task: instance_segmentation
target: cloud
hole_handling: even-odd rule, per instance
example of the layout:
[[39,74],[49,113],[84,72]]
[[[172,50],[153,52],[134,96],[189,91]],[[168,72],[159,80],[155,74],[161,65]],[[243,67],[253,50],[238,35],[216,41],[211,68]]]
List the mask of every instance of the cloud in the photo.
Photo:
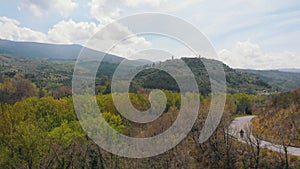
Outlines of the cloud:
[[224,49],[219,52],[219,56],[222,61],[230,66],[234,68],[240,68],[259,69],[263,69],[286,68],[297,68],[299,67],[300,59],[295,53],[285,51],[281,52],[263,52],[259,45],[248,41],[244,41],[246,42],[240,42],[236,43],[232,49]]
[[138,0],[126,0],[124,1],[127,6],[131,7],[135,7],[143,5],[158,6],[163,2],[165,2],[168,0],[142,0],[144,1]]
[[90,13],[92,17],[103,23],[107,23],[112,22],[115,18],[119,17],[121,9],[115,6],[118,4],[114,1],[108,0],[90,0],[92,1],[88,4],[90,7]]
[[203,32],[218,50],[225,48],[227,49],[234,45],[238,41],[243,41],[250,40],[255,42],[259,42],[264,49],[270,51],[287,50],[300,52],[297,46],[300,40],[299,31],[300,21],[299,23],[300,11],[295,7],[300,5],[298,1],[289,0],[285,1],[275,0],[271,3],[266,0],[254,0],[250,1],[234,0],[227,1],[219,5],[220,1],[214,0],[209,1],[203,0],[191,0],[187,1],[173,0],[156,0],[152,1],[148,0],[140,1],[142,0],[91,0],[90,4],[90,14],[104,25],[123,16],[127,16],[133,13],[146,12],[164,12],[182,18],[196,26],[199,30]]
[[46,35],[40,32],[34,31],[28,28],[18,26],[20,25],[19,21],[5,17],[0,17],[0,38],[3,39],[14,40],[31,41],[41,42],[45,41],[46,37]]
[[24,11],[29,11],[33,13],[36,16],[40,17],[46,14],[47,12],[52,11],[58,11],[62,16],[66,17],[79,5],[71,0],[28,0],[22,0],[22,1],[18,7],[19,10]]
[[[126,27],[120,24],[116,24],[108,29],[104,29],[104,26],[99,24],[98,25],[92,22],[79,22],[77,23],[72,20],[67,21],[62,21],[53,26],[53,28],[48,31],[47,36],[47,40],[52,43],[65,43],[69,44],[76,43],[82,44],[88,47],[93,49],[118,55],[125,57],[129,57],[133,54],[137,52],[138,50],[147,48],[151,47],[151,43],[144,38],[139,36],[133,35],[131,31]],[[120,39],[130,36],[131,37],[120,42],[119,41]],[[105,50],[112,48],[109,52]],[[100,33],[98,32],[103,29],[103,32]],[[117,45],[114,47],[112,46]]]
[[153,7],[158,7],[161,3],[169,1],[167,0],[142,0],[144,1],[138,0],[113,0],[115,1],[109,0],[90,0],[92,1],[88,4],[90,7],[90,13],[92,17],[93,17],[104,24],[106,24],[113,21],[114,19],[118,18],[125,9],[130,8],[130,9],[135,8],[142,6]]
[[[300,1],[287,0],[285,1],[275,0],[271,3],[267,0],[254,0],[250,1],[234,0],[227,1],[222,3],[217,0],[202,0],[180,1],[175,0],[161,5],[160,9],[173,15],[178,16],[188,21],[199,28],[213,43],[218,49],[228,48],[234,45],[238,41],[245,41],[249,39],[256,42],[260,42],[260,45],[271,50],[280,48],[282,50],[289,48],[293,45],[294,49],[298,49],[292,44],[299,44],[300,37],[298,32],[300,24],[299,20],[300,16],[300,12],[297,7],[300,5]],[[293,37],[294,41],[287,40],[283,41],[274,41],[282,43],[274,47],[272,38],[276,37],[280,38],[287,37],[287,35]],[[261,43],[262,39],[265,43]]]
[[[204,0],[192,0],[188,1],[172,0],[95,0],[90,0],[88,6],[79,6],[80,10],[89,10],[91,17],[99,21],[98,23],[88,22],[76,22],[72,20],[61,21],[52,26],[44,33],[21,27],[19,22],[15,20],[7,20],[2,17],[0,29],[0,38],[13,39],[18,40],[41,41],[53,43],[78,43],[83,44],[91,36],[105,25],[121,17],[140,12],[164,12],[184,19],[196,26],[211,40],[213,45],[219,50],[221,49],[222,59],[230,65],[234,67],[255,68],[268,68],[273,65],[275,67],[296,67],[299,62],[296,57],[300,52],[299,48],[300,32],[298,28],[300,25],[299,19],[300,13],[296,7],[300,5],[300,2],[291,0],[282,1],[275,0],[271,3],[266,0],[255,0],[251,1],[231,0],[219,6],[217,0],[206,1]],[[71,12],[77,5],[78,0],[68,0],[64,1],[54,0],[45,1],[33,0],[22,0],[19,6],[20,10],[28,10],[41,16],[47,14],[56,10],[65,16]],[[162,46],[159,39],[157,43],[153,38],[148,38],[152,43],[141,37],[137,36],[115,48],[113,52],[125,54],[131,53],[141,47],[142,48],[150,46]],[[125,35],[131,32],[121,27],[116,30],[112,30],[101,38],[106,41],[113,36]],[[74,15],[75,20],[82,19],[82,15],[78,18],[78,15]],[[175,47],[167,44],[173,48],[172,52],[177,49]],[[287,57],[289,61],[284,61],[284,57]],[[251,43],[253,42],[259,42],[259,44]],[[76,5],[67,5],[72,3]],[[50,4],[59,4],[54,6]],[[108,46],[113,43],[107,43]],[[66,11],[62,13],[60,11]]]
[[68,43],[66,44],[76,43],[83,44],[97,32],[100,28],[100,26],[92,22],[78,22],[78,23],[72,20],[68,20],[70,21],[62,21],[56,24],[48,31],[47,35],[48,37],[48,41],[54,43]]
[[0,17],[0,22],[7,23],[17,24],[15,25],[20,24],[19,21],[18,21],[14,19],[8,18],[4,16]]
[[102,29],[104,25],[97,24],[93,22],[76,22],[72,20],[59,22],[52,27],[47,33],[38,32],[25,27],[21,27],[19,21],[10,18],[4,17],[0,17],[0,38],[3,39],[21,41],[28,41],[49,43],[62,44],[80,44],[84,45],[91,39],[92,43],[86,44],[91,48],[102,51],[107,47],[111,47],[122,37],[131,36],[130,38],[125,40],[118,45],[109,52],[115,54],[122,56],[129,56],[134,53],[141,49],[147,48],[151,47],[151,43],[145,40],[145,38],[133,35],[127,28],[119,24],[112,28],[115,29],[106,29],[106,31],[100,34],[97,34],[96,38],[92,38],[96,33]]
[[102,32],[97,32],[88,42],[87,47],[98,50],[102,51],[107,52],[106,50],[110,49],[109,53],[120,55],[124,57],[128,58],[133,54],[141,50],[150,48],[153,45],[143,37],[134,35],[128,28],[118,23],[114,23],[109,25],[109,27],[100,28]]

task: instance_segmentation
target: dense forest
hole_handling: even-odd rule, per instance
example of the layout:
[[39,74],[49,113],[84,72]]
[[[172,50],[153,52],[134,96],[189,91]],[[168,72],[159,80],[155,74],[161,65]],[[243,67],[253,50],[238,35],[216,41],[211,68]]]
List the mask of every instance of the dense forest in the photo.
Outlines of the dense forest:
[[[200,97],[201,105],[198,118],[191,132],[179,145],[165,153],[155,157],[142,159],[132,159],[119,157],[103,150],[90,139],[82,129],[73,108],[73,102],[70,96],[53,97],[51,92],[44,89],[39,89],[30,81],[17,74],[12,78],[1,78],[0,89],[1,96],[0,115],[0,141],[0,168],[108,168],[229,168],[300,168],[300,157],[287,156],[264,149],[258,145],[242,144],[227,133],[230,122],[237,116],[248,114],[256,114],[270,122],[265,124],[277,124],[278,128],[277,134],[287,133],[283,127],[285,123],[275,121],[283,118],[295,121],[291,125],[299,126],[297,119],[299,111],[299,90],[275,96],[259,96],[242,93],[228,94],[224,115],[221,123],[210,139],[202,145],[198,141],[198,137],[209,109],[210,95]],[[111,94],[105,94],[99,93],[96,97],[100,108],[107,122],[118,131],[133,137],[146,137],[155,135],[162,132],[168,128],[176,118],[180,105],[180,95],[173,91],[163,90],[167,97],[167,106],[162,116],[153,122],[144,125],[133,123],[120,116],[113,104]],[[149,108],[148,96],[150,90],[141,89],[136,93],[130,93],[131,101],[137,109],[144,110]],[[299,145],[299,138],[290,138],[298,131],[292,126],[288,130],[294,134],[285,136],[294,144]],[[281,117],[282,113],[277,114],[277,110],[291,112]],[[268,132],[269,126],[263,126],[265,131],[271,135],[274,131]],[[270,107],[269,112],[263,107]],[[294,100],[287,103],[286,99]],[[277,118],[270,114],[276,114]]]

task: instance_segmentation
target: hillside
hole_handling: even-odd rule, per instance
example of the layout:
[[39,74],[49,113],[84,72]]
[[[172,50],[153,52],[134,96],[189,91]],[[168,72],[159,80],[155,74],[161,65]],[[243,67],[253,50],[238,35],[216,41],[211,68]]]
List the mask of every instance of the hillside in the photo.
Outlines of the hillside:
[[[0,73],[5,76],[12,77],[16,74],[23,74],[24,77],[32,81],[41,87],[69,86],[71,86],[71,81],[73,73],[73,69],[75,62],[74,60],[52,60],[24,58],[0,55],[1,66]],[[247,74],[238,72],[223,64],[226,74],[227,85],[229,93],[234,93],[243,92],[252,94],[270,88],[270,86],[263,82],[258,78],[254,76],[250,76]],[[143,66],[145,69],[138,74],[134,80],[138,86],[145,88],[152,88],[165,89],[175,91],[179,90],[175,81],[167,74],[156,69]],[[206,96],[210,91],[210,84],[208,75],[204,66],[200,59],[194,58],[184,58],[184,60],[190,68],[194,74],[198,83],[200,92]],[[100,66],[97,76],[102,81],[109,81],[115,70],[118,66],[118,63],[104,62]],[[127,70],[133,69],[138,66],[141,67],[139,63],[132,61],[127,66]],[[92,62],[87,61],[85,65],[87,66]],[[214,60],[206,60],[211,62]],[[165,64],[164,62],[160,64]],[[102,84],[103,82],[98,82]]]
[[277,143],[295,146],[300,147],[300,118],[299,120],[300,114],[300,88],[286,93],[282,93],[277,95],[273,97],[268,106],[261,112],[257,118],[253,120],[254,131],[259,134],[260,134],[263,139]]
[[71,85],[71,77],[73,73],[73,69],[75,61],[73,60],[61,60],[57,61],[53,60],[51,61],[43,59],[22,58],[14,57],[10,56],[0,55],[0,75],[11,78],[17,74],[24,76],[24,78],[28,79],[35,83],[39,87],[51,87],[65,85]]
[[248,74],[257,76],[261,78],[265,83],[267,83],[275,89],[280,91],[282,92],[286,92],[291,90],[296,89],[300,87],[300,73],[295,72],[295,69],[293,72],[290,70],[237,70],[240,72],[248,73]]
[[[66,86],[71,87],[71,83],[75,62],[75,60],[63,59],[64,60],[58,59],[51,59],[25,58],[13,57],[15,56],[0,55],[0,76],[12,78],[17,74],[21,75],[25,78],[35,83],[37,87],[46,88],[56,88],[60,86]],[[109,79],[114,72],[117,67],[119,63],[112,63],[105,61],[107,62],[102,62],[99,68],[97,76],[105,81]],[[88,60],[83,62],[81,69],[87,69],[84,67],[89,67],[90,64],[93,64],[93,61]],[[131,61],[127,67],[131,69],[133,64],[138,66],[143,63]]]
[[[189,67],[194,74],[199,87],[199,91],[204,95],[210,94],[210,83],[208,74],[204,65],[202,61],[208,62],[209,63],[218,62],[223,65],[226,76],[227,88],[228,93],[238,93],[242,92],[244,93],[255,94],[264,90],[272,88],[269,85],[261,80],[256,76],[251,76],[246,73],[241,73],[218,61],[202,58],[201,59],[197,58],[183,58],[183,60]],[[149,68],[151,69],[146,69],[141,72],[136,76],[135,80],[141,85],[145,88],[159,88],[163,89],[179,91],[179,89],[175,81],[171,76],[164,72],[158,70],[154,68]],[[167,61],[162,63],[158,66],[163,66],[169,62],[173,61]]]

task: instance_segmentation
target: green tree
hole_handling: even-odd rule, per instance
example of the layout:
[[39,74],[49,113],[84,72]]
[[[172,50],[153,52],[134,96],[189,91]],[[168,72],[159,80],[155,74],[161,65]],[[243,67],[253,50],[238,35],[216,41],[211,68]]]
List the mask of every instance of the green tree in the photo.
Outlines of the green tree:
[[251,103],[251,99],[249,95],[242,93],[241,94],[237,94],[235,95],[236,99],[236,103],[237,107],[236,112],[237,113],[252,114]]

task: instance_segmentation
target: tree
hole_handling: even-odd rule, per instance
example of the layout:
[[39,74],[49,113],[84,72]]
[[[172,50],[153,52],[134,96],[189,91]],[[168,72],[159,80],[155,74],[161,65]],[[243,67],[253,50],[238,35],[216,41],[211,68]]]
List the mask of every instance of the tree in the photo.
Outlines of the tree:
[[34,84],[30,81],[25,79],[20,75],[16,74],[13,78],[6,78],[3,83],[0,83],[0,102],[4,103],[8,103],[12,104],[25,98],[31,97],[33,96],[37,96],[37,90]]
[[252,114],[251,103],[251,101],[250,96],[249,96],[246,94],[237,94],[235,95],[236,99],[236,103],[237,107],[236,112],[237,110],[236,114],[237,113]]
[[48,135],[49,137],[51,148],[51,154],[49,157],[53,156],[55,163],[52,164],[52,168],[68,168],[71,166],[82,166],[86,165],[79,159],[82,159],[82,154],[86,150],[82,149],[86,143],[86,136],[81,127],[79,123],[80,122],[75,121],[71,122],[64,121],[60,126],[55,128],[51,131],[50,131]]
[[59,87],[55,90],[52,91],[52,96],[56,99],[57,99],[70,96],[72,95],[72,91],[70,87],[66,86],[63,86]]

